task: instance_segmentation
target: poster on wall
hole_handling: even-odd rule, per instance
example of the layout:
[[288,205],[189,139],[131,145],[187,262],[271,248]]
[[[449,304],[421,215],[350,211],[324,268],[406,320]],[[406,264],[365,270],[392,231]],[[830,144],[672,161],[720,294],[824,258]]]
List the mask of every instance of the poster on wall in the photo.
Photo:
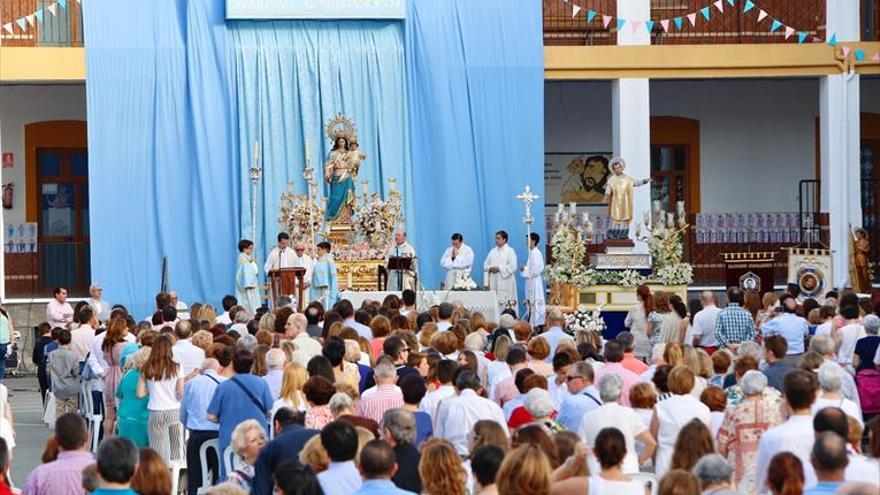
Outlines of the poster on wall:
[[33,222],[26,223],[6,223],[4,231],[4,251],[7,253],[37,253],[37,223]]
[[610,175],[608,164],[612,153],[602,152],[588,152],[586,153],[549,153],[545,154],[544,176],[546,205],[554,205],[560,203],[575,203],[583,205],[598,205],[603,204],[605,186]]

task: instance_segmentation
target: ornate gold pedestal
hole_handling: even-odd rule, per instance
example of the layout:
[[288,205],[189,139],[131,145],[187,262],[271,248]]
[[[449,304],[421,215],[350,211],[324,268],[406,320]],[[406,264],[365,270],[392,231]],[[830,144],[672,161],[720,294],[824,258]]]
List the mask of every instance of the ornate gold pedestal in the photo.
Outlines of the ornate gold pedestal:
[[329,226],[329,233],[328,240],[333,246],[341,248],[347,247],[351,245],[354,234],[354,225],[350,223],[331,223]]
[[377,268],[384,263],[384,259],[378,259],[374,260],[336,260],[338,279],[339,291],[349,290],[360,291],[374,291],[379,290]]
[[552,284],[550,290],[550,297],[549,301],[551,306],[556,306],[575,309],[579,304],[579,292],[577,286],[572,284]]

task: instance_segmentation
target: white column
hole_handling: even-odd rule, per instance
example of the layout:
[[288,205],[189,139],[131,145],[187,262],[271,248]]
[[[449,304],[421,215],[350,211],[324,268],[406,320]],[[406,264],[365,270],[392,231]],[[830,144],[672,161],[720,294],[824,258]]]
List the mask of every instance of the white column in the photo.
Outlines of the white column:
[[[612,84],[612,104],[613,150],[615,155],[623,158],[627,164],[625,173],[637,180],[650,177],[650,95],[649,78],[626,78],[614,80]],[[643,21],[650,18],[650,0],[626,0],[617,2],[617,16],[624,19]],[[635,189],[634,194],[633,213],[634,217],[630,232],[630,238],[635,238],[635,224],[642,219],[643,212],[650,211],[650,184]],[[645,27],[640,27],[634,34],[628,23],[618,34],[618,45],[650,45],[650,37]],[[646,243],[636,242],[635,252],[647,253],[648,249]]]
[[[861,203],[859,155],[860,145],[860,83],[858,74],[837,74],[820,77],[820,199],[822,211],[829,214],[830,247],[833,251],[834,286],[838,288],[849,287],[851,283],[849,274],[850,254],[850,226],[861,226]],[[827,0],[827,36],[835,34],[838,42],[855,41],[860,38],[860,9],[858,0]]]

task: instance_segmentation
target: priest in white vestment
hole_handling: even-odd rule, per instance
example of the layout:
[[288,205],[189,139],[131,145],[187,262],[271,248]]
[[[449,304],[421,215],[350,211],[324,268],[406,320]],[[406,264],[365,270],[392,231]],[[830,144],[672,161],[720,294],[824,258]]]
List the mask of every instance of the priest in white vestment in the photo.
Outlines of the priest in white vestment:
[[270,251],[264,266],[265,273],[268,274],[271,270],[275,270],[283,268],[301,267],[306,269],[304,276],[304,282],[303,289],[307,289],[310,287],[314,263],[313,259],[305,252],[305,244],[299,241],[293,249],[289,247],[289,235],[283,232],[278,235],[278,245]]
[[515,275],[517,268],[517,257],[514,249],[508,245],[508,234],[502,230],[495,234],[495,247],[490,251],[484,263],[484,270],[486,277],[488,289],[496,293],[500,312],[509,307],[517,309],[518,305],[517,283]]
[[411,270],[388,270],[388,291],[417,290],[417,283],[418,269],[416,253],[414,248],[407,240],[405,231],[401,229],[395,232],[394,242],[389,248],[385,257],[385,265],[387,268],[390,258],[394,257],[411,259]]
[[451,238],[451,246],[444,253],[441,259],[441,267],[447,271],[444,286],[445,290],[450,290],[458,279],[464,275],[470,276],[472,267],[474,260],[474,253],[471,247],[463,243],[463,236],[459,233],[454,233]]
[[541,237],[536,233],[531,233],[529,240],[530,251],[527,264],[521,268],[521,272],[526,281],[525,294],[529,316],[529,322],[534,329],[545,324],[545,292],[543,276],[543,272],[545,267],[544,257],[538,246]]

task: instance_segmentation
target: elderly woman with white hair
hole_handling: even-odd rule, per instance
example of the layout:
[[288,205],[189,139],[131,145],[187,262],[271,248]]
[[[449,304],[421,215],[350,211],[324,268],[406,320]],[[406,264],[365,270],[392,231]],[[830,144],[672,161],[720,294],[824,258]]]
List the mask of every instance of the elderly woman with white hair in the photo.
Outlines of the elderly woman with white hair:
[[692,473],[696,476],[700,483],[703,495],[733,495],[737,494],[733,480],[734,468],[721,455],[712,453],[704,456],[699,459],[692,469]]
[[863,317],[862,324],[866,335],[859,339],[856,343],[852,363],[856,372],[866,369],[874,369],[875,365],[875,357],[880,347],[880,318],[876,315],[870,314]]
[[755,475],[758,446],[762,435],[768,429],[781,423],[783,419],[781,409],[776,402],[765,400],[764,393],[767,386],[767,376],[756,370],[748,370],[740,379],[739,384],[743,393],[743,400],[735,406],[728,407],[716,440],[717,451],[734,465],[734,482],[739,486],[743,481],[747,482],[745,488],[751,493],[756,493],[753,481]]
[[820,366],[817,374],[820,387],[820,391],[815,402],[812,404],[812,413],[813,415],[825,408],[832,407],[837,407],[841,409],[849,416],[855,419],[863,426],[863,417],[859,406],[852,401],[844,397],[841,390],[843,380],[843,376],[846,372],[842,367],[835,363],[827,361]]
[[231,444],[232,451],[242,460],[227,477],[227,481],[250,493],[255,471],[254,465],[258,456],[267,443],[266,434],[260,423],[253,419],[249,419],[236,426],[232,433]]
[[[809,349],[821,355],[826,362],[837,363],[837,358],[836,345],[831,336],[823,335],[817,335],[810,340]],[[854,378],[848,373],[844,373],[841,377],[841,385],[840,389],[843,397],[855,403],[860,406],[860,401]]]
[[556,412],[554,403],[548,391],[542,388],[532,388],[525,396],[523,402],[523,406],[533,419],[532,423],[541,425],[546,427],[552,434],[566,429],[564,427],[553,419]]
[[[623,381],[619,375],[612,373],[603,376],[599,379],[598,386],[600,397],[603,403],[600,407],[585,414],[580,424],[579,435],[589,447],[594,447],[595,440],[600,431],[606,428],[615,428],[623,434],[625,441],[627,453],[623,461],[622,468],[623,473],[638,473],[641,465],[651,459],[658,444],[638,414],[632,408],[620,405],[620,399],[623,392]],[[635,446],[636,439],[645,446],[638,456]]]
[[284,368],[287,363],[287,357],[282,349],[274,348],[268,351],[265,358],[267,369],[267,374],[262,377],[267,383],[272,394],[273,400],[279,400],[284,374]]

